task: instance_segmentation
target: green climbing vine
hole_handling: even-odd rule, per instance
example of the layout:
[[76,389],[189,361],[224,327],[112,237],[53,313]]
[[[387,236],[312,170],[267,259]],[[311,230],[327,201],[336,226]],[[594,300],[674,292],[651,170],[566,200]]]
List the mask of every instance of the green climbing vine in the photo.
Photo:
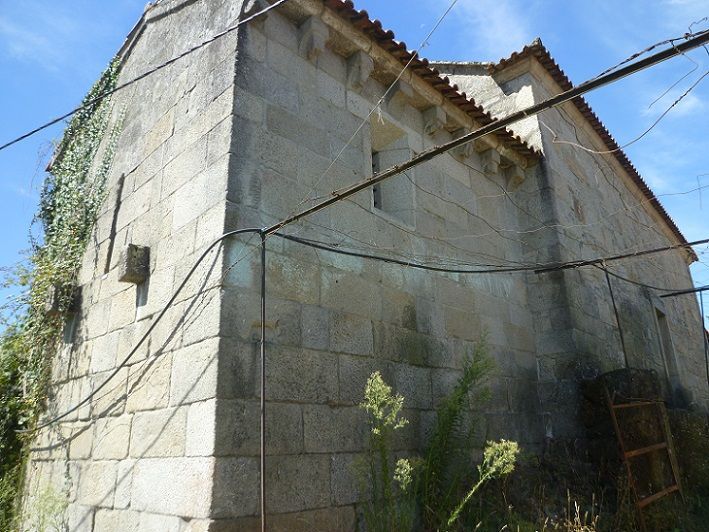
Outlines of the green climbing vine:
[[[41,235],[32,241],[28,262],[6,273],[4,287],[14,287],[20,294],[4,312],[4,326],[0,336],[0,530],[11,530],[17,527],[17,518],[29,438],[17,431],[32,427],[41,411],[46,396],[52,357],[61,346],[66,313],[73,301],[73,287],[105,193],[105,187],[122,121],[121,115],[109,129],[112,98],[108,97],[95,101],[98,95],[115,88],[120,65],[118,60],[114,59],[83,100],[84,108],[73,116],[56,151],[57,155],[44,180],[36,221],[41,228]],[[47,312],[46,305],[54,293],[56,298],[56,312]]]

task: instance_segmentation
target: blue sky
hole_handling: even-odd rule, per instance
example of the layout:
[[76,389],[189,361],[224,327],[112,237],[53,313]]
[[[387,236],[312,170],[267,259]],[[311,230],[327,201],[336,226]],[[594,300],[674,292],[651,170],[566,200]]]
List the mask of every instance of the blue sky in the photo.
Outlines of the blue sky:
[[[691,23],[709,15],[706,0],[642,0],[579,2],[540,0],[460,0],[421,53],[430,59],[465,60],[498,60],[539,36],[574,83],[582,82],[650,43],[685,33]],[[146,0],[112,0],[108,3],[88,0],[0,0],[0,144],[76,106],[106,65],[141,14]],[[706,128],[709,106],[709,78],[671,111],[649,135],[625,150],[689,240],[709,237],[709,136]],[[699,50],[590,94],[587,99],[621,145],[643,132],[709,66],[709,52]],[[0,266],[12,265],[28,245],[28,232],[37,204],[44,168],[63,127],[57,126],[0,153]],[[355,4],[380,20],[411,48],[417,47],[450,0],[360,0]],[[691,268],[697,285],[709,284],[709,266],[700,262]],[[696,70],[651,107],[652,102],[697,64]],[[709,246],[699,247],[700,259],[709,263]],[[706,20],[693,29],[708,27]]]

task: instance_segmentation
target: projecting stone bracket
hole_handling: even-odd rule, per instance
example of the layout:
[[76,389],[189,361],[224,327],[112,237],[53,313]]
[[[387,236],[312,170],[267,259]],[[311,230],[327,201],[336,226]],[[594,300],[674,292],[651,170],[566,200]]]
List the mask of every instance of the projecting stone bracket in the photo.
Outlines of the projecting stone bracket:
[[347,60],[347,84],[348,88],[357,90],[361,89],[369,78],[374,69],[374,61],[369,55],[360,50],[350,56]]
[[508,168],[504,171],[504,175],[506,179],[507,183],[507,190],[511,191],[516,189],[521,185],[525,178],[525,173],[523,169],[517,165],[513,165]]
[[146,246],[140,246],[133,244],[129,244],[119,258],[119,273],[118,280],[121,282],[140,284],[146,281],[149,275],[150,263],[150,248]]
[[444,110],[438,106],[433,106],[422,112],[424,123],[424,130],[426,134],[431,135],[445,128],[446,124],[447,116]]
[[500,166],[501,158],[500,154],[497,150],[493,149],[488,149],[481,153],[480,156],[482,167],[483,172],[489,174],[498,174],[500,170]]
[[[461,159],[465,159],[471,156],[475,153],[474,141],[471,141],[456,147],[451,150],[451,154],[456,157]],[[453,139],[457,139],[470,132],[464,128],[453,131],[452,135]]]
[[414,95],[414,91],[412,86],[400,79],[394,83],[386,94],[384,102],[387,108],[391,107],[393,105],[406,103],[408,100],[412,99]]
[[329,27],[317,17],[310,17],[301,25],[299,30],[300,34],[299,49],[300,54],[304,55],[309,61],[314,62],[325,49],[327,41],[329,37]]

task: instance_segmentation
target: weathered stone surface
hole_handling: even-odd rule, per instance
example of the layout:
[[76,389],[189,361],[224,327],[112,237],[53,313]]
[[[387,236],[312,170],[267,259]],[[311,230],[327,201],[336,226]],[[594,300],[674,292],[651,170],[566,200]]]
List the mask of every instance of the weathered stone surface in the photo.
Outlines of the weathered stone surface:
[[[27,491],[67,481],[69,504],[65,517],[70,530],[169,530],[209,532],[257,529],[260,426],[260,263],[258,235],[230,237],[206,257],[129,362],[112,374],[156,319],[203,251],[228,229],[269,226],[346,186],[478,126],[410,70],[388,91],[402,64],[319,3],[295,1],[294,7],[277,9],[142,80],[130,91],[113,94],[111,123],[126,110],[94,235],[76,276],[84,300],[52,368],[48,416],[74,406],[95,390],[97,395],[33,443]],[[270,235],[267,241],[265,346],[267,479],[271,530],[355,530],[355,504],[367,496],[358,492],[351,467],[367,445],[366,415],[358,408],[368,376],[377,370],[404,400],[408,425],[397,433],[392,444],[401,457],[417,453],[429,441],[438,406],[455,387],[466,359],[484,335],[496,369],[488,382],[493,399],[484,405],[472,400],[462,425],[475,429],[473,444],[481,448],[486,438],[516,438],[530,451],[540,450],[545,439],[580,437],[578,381],[625,364],[604,276],[591,267],[551,273],[446,274],[311,248]],[[545,264],[675,243],[648,204],[639,206],[636,187],[616,161],[559,143],[532,117],[513,125],[516,133],[545,154],[539,165],[493,135],[380,184],[397,199],[385,210],[369,188],[281,231],[339,246],[433,265],[484,269],[500,265]],[[692,298],[665,300],[613,278],[630,364],[661,373],[662,393],[682,387],[696,408],[708,406],[699,321]],[[120,80],[126,80],[233,24],[242,14],[242,2],[217,0],[153,5],[124,58]],[[549,81],[533,60],[491,78],[481,64],[437,66],[496,118],[549,96]],[[618,272],[635,280],[676,287],[691,284],[683,250],[617,264]],[[598,136],[569,103],[544,121],[560,136],[601,148]],[[149,280],[136,289],[120,282],[145,278],[121,273],[120,251],[131,245],[150,246]]]
[[124,415],[119,417],[109,417],[96,420],[95,427],[92,457],[99,460],[106,459],[122,459],[126,457],[128,453],[129,440],[131,432],[131,426],[132,416],[128,415]]
[[133,429],[131,433],[130,454],[131,458],[140,458],[164,456],[183,456],[185,452],[186,424],[188,407],[168,408],[154,411],[138,412],[133,417]]
[[78,496],[78,502],[83,505],[111,508],[113,506],[115,487],[116,487],[117,463],[110,461],[93,461],[85,464],[80,474],[81,480]]
[[300,511],[305,509],[323,507],[328,505],[330,500],[329,471],[329,457],[325,455],[302,454],[298,455],[274,456],[267,461],[268,484],[272,487],[267,496],[267,502],[271,507],[280,508],[284,512]]
[[208,517],[211,504],[211,489],[214,470],[214,458],[148,458],[137,461],[133,476],[133,485],[131,501],[131,508],[136,510],[192,517]]

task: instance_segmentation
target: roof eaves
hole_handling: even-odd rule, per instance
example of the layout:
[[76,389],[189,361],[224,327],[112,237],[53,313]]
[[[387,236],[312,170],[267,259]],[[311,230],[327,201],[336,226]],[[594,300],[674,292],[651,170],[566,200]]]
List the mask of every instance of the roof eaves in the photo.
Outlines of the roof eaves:
[[[631,178],[681,243],[686,244],[687,240],[625,153],[621,148],[603,123],[583,97],[579,96],[571,101],[588,122],[607,148]],[[551,55],[540,39],[538,38],[518,52],[514,52],[508,57],[488,66],[488,74],[493,75],[500,72],[529,57],[534,58],[548,72],[550,76],[563,91],[573,88],[573,84]],[[691,248],[687,248],[693,261],[698,259],[695,253]]]
[[[415,52],[409,51],[405,43],[400,41],[396,41],[394,33],[390,30],[385,30],[379,20],[371,20],[366,10],[357,10],[351,0],[323,0],[325,6],[347,21],[360,31],[371,38],[382,48],[388,52],[403,65],[410,64],[408,69],[428,83],[450,101],[457,106],[482,125],[486,125],[496,120],[469,96],[459,90],[457,85],[453,84],[447,76],[443,76],[428,60],[419,56],[414,57]],[[505,129],[495,133],[500,142],[506,147],[514,150],[525,157],[537,160],[542,154],[509,129]]]

